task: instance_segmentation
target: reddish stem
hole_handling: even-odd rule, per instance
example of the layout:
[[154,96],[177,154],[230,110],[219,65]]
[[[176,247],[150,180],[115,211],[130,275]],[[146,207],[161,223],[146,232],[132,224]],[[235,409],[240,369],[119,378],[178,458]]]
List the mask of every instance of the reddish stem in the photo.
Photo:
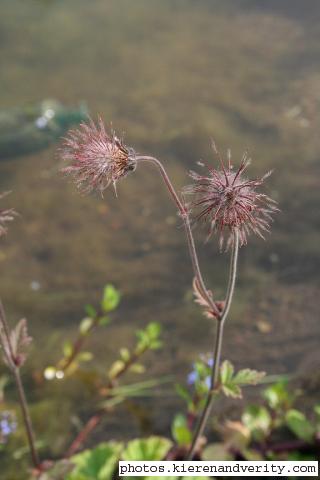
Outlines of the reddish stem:
[[[100,410],[90,417],[69,448],[65,457],[68,458],[78,451],[85,442],[87,438],[102,420],[105,414],[110,411],[106,408]],[[128,360],[112,379],[111,378],[106,388],[111,392],[115,385],[115,381],[128,371],[128,370],[140,357],[147,350],[147,346],[144,349],[138,352],[134,352]],[[110,393],[106,396],[110,398]]]
[[[99,317],[96,317],[93,322],[92,324],[85,334],[83,334],[79,335],[77,339],[74,341],[72,349],[72,353],[66,358],[62,359],[61,363],[62,365],[61,369],[64,373],[65,372],[83,348],[83,345],[88,334],[94,330],[97,326],[99,322]],[[58,363],[58,367],[59,369],[59,365]]]
[[87,438],[100,422],[107,411],[104,409],[98,412],[89,419],[82,430],[80,432],[70,446],[66,453],[65,458],[69,458],[77,452],[81,447]]
[[210,306],[214,315],[218,318],[220,317],[220,313],[215,303],[209,294],[204,282],[201,272],[191,227],[188,211],[184,204],[181,201],[175,190],[165,169],[159,160],[150,156],[139,156],[135,159],[138,161],[147,161],[153,163],[160,171],[160,173],[171,196],[179,211],[183,221],[186,233],[190,256],[195,276],[203,296]]

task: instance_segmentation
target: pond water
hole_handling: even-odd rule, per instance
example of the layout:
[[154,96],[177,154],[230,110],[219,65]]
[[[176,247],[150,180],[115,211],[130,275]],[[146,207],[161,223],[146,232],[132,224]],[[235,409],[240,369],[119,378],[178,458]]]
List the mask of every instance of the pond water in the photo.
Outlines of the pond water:
[[[170,0],[67,0],[1,0],[0,25],[1,84],[0,110],[53,98],[73,107],[84,100],[92,116],[101,115],[137,150],[161,158],[178,189],[189,182],[187,172],[200,159],[215,163],[209,141],[213,136],[222,152],[231,147],[235,165],[247,147],[252,155],[251,175],[261,175],[273,168],[267,192],[277,200],[281,209],[266,242],[251,237],[249,245],[241,249],[238,286],[226,332],[223,354],[239,367],[246,366],[266,370],[269,374],[310,372],[319,367],[318,344],[320,336],[319,309],[319,177],[320,137],[318,133],[320,114],[320,6],[318,1],[268,1],[264,7],[257,1]],[[37,153],[0,161],[0,191],[13,190],[3,203],[16,207],[20,215],[1,244],[0,261],[1,268],[0,291],[11,323],[26,316],[35,342],[25,376],[38,430],[50,440],[50,453],[57,456],[70,441],[70,432],[76,429],[71,411],[86,419],[97,403],[95,397],[77,381],[41,384],[38,373],[60,356],[61,339],[73,339],[86,303],[98,303],[104,283],[111,282],[122,291],[122,303],[113,317],[112,325],[95,333],[87,346],[94,351],[101,369],[106,368],[123,345],[132,345],[135,329],[155,320],[163,325],[164,348],[146,358],[147,378],[171,374],[183,381],[195,356],[211,349],[214,328],[193,303],[191,287],[192,273],[181,223],[157,172],[149,166],[141,167],[118,187],[118,199],[110,189],[103,199],[96,196],[81,197],[59,173],[55,146]],[[197,227],[195,234],[205,278],[219,299],[223,293],[227,276],[227,254],[220,254],[214,239],[204,245],[206,231]],[[155,433],[167,433],[172,416],[182,405],[171,392],[148,403],[148,412],[139,413],[140,424],[151,424]],[[130,437],[139,433],[139,422],[121,409],[99,428],[95,438]]]

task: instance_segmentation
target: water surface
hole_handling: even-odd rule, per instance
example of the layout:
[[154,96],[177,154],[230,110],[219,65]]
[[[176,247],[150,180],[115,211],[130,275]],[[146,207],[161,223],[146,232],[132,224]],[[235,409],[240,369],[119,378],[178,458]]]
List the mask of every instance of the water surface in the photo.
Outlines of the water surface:
[[[248,247],[241,249],[238,289],[226,331],[223,354],[240,366],[265,369],[269,374],[307,372],[319,366],[318,347],[320,328],[318,319],[320,263],[318,229],[319,176],[320,62],[320,7],[317,1],[308,1],[309,9],[295,1],[271,2],[261,9],[256,1],[110,0],[31,1],[5,0],[0,1],[1,108],[23,105],[52,97],[72,106],[84,100],[93,116],[99,114],[116,128],[135,149],[162,159],[178,189],[189,182],[186,172],[200,159],[214,162],[209,140],[213,136],[223,152],[231,146],[235,165],[240,160],[243,150],[248,147],[253,158],[251,175],[261,175],[271,168],[275,170],[268,182],[268,193],[279,201],[281,211],[266,242],[252,238]],[[90,344],[102,366],[109,363],[122,345],[132,345],[134,330],[154,319],[162,324],[165,343],[161,352],[148,356],[148,377],[172,373],[182,380],[196,355],[211,349],[213,327],[193,304],[191,288],[192,273],[181,223],[155,169],[140,165],[136,172],[118,186],[118,199],[109,190],[104,197],[82,197],[59,175],[55,146],[40,153],[0,162],[0,189],[14,191],[6,203],[15,206],[21,215],[2,242],[0,291],[11,322],[26,315],[35,342],[27,377],[28,392],[35,404],[38,430],[48,436],[60,433],[50,450],[57,455],[69,440],[61,432],[75,428],[69,422],[71,406],[76,400],[78,414],[86,419],[96,401],[76,383],[36,387],[30,373],[54,361],[60,353],[60,338],[72,338],[86,302],[97,303],[103,285],[110,281],[120,289],[124,298],[111,327],[95,334]],[[214,240],[204,246],[206,232],[198,228],[195,233],[205,277],[219,299],[227,279],[227,254],[220,254]],[[170,394],[149,409],[148,419],[157,433],[167,432],[171,417],[181,404]],[[138,422],[129,417],[124,425],[122,413],[105,422],[96,438],[129,437],[139,432]],[[58,413],[67,420],[63,426],[47,420]],[[51,399],[43,400],[43,387]]]

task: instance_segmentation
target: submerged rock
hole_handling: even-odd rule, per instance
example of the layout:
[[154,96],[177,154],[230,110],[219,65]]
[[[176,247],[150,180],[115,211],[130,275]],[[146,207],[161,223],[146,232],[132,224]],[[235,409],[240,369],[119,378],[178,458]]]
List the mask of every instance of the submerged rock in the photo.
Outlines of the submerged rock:
[[48,99],[38,104],[22,107],[17,107],[5,110],[0,110],[0,159],[4,159],[29,154],[47,148],[50,144],[55,142],[73,125],[79,123],[87,118],[87,110],[83,104],[74,109],[66,107],[57,101]]

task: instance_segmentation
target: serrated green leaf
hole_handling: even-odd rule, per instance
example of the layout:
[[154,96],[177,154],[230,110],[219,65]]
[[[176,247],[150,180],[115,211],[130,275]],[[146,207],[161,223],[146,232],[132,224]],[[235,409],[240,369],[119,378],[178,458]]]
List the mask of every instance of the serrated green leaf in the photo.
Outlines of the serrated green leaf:
[[227,397],[236,398],[242,398],[242,393],[241,388],[237,384],[230,382],[228,383],[226,383],[222,384],[221,388],[223,392]]
[[220,371],[220,379],[222,384],[224,384],[229,383],[233,376],[234,370],[234,368],[231,362],[227,360],[226,360],[221,364]]
[[127,461],[140,460],[163,460],[168,452],[172,445],[171,441],[165,438],[161,437],[152,436],[145,439],[138,439],[130,441],[127,445],[121,456],[122,459]]
[[265,372],[259,372],[255,370],[247,369],[241,369],[233,378],[233,382],[239,385],[255,385],[260,382],[265,375]]
[[116,469],[117,465],[123,445],[121,443],[110,442],[99,444],[97,447],[91,450],[86,450],[70,458],[71,462],[75,464],[75,468],[66,478],[66,480],[110,480],[113,474]]
[[290,409],[286,414],[285,420],[288,427],[297,437],[307,442],[312,442],[315,432],[313,425],[309,422],[303,413],[294,409]]
[[92,327],[93,323],[94,320],[90,317],[84,317],[86,318],[82,319],[79,326],[79,330],[82,335],[86,335]]
[[103,312],[107,313],[113,311],[118,305],[120,301],[120,293],[113,285],[109,284],[107,284],[104,288],[102,302],[101,300],[101,305]]
[[171,429],[172,433],[172,435],[174,439],[178,445],[188,445],[191,443],[192,439],[192,433],[188,427],[187,421],[186,417],[182,414],[177,414],[174,418]]

